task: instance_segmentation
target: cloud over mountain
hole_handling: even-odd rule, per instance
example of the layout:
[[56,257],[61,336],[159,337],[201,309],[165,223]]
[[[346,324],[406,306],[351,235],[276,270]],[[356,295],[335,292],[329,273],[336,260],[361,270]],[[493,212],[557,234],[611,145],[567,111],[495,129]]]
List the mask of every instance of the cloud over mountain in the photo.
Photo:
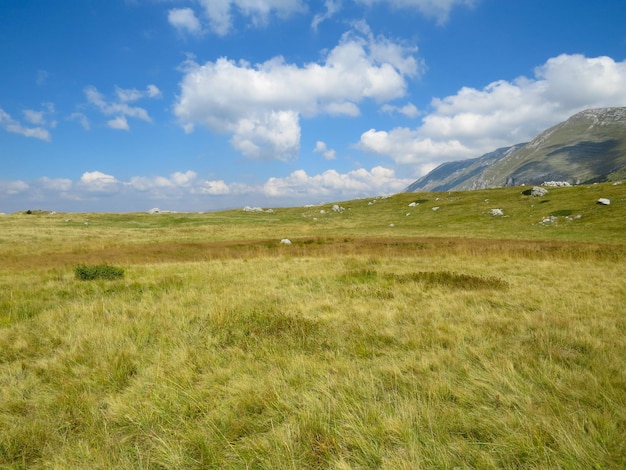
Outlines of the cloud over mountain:
[[626,61],[618,62],[608,57],[589,58],[581,55],[562,54],[547,61],[534,69],[534,78],[520,77],[512,81],[501,80],[490,83],[482,89],[463,87],[455,95],[433,99],[431,103],[432,110],[423,117],[421,125],[414,129],[400,127],[389,130],[370,129],[362,134],[358,146],[366,152],[390,156],[397,164],[414,165],[419,171],[418,176],[424,174],[442,162],[479,156],[497,148],[529,140],[542,130],[553,125],[586,108],[596,108],[626,105]]

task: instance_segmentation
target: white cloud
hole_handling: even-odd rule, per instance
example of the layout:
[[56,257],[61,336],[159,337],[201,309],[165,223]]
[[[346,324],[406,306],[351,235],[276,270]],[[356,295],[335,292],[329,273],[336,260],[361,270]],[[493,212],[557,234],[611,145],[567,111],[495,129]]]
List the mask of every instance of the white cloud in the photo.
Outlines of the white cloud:
[[332,160],[336,159],[336,151],[333,149],[329,149],[324,141],[317,141],[314,150],[315,153],[321,153],[323,157],[327,160]]
[[158,192],[158,194],[165,194],[161,191],[169,189],[171,190],[183,188],[190,188],[198,175],[193,171],[189,170],[185,172],[177,172],[173,173],[168,177],[158,176],[148,177],[136,176],[131,178],[127,185],[130,188],[143,192],[147,191]]
[[68,179],[43,177],[28,183],[21,181],[0,181],[0,193],[4,207],[12,206],[17,210],[27,202],[45,203],[56,210],[76,211],[78,206],[87,211],[103,210],[112,211],[136,211],[166,205],[167,209],[185,211],[252,205],[256,206],[263,205],[275,207],[313,203],[322,201],[341,200],[401,192],[413,179],[396,178],[394,170],[378,166],[370,170],[359,169],[343,173],[333,170],[311,175],[303,170],[297,170],[284,177],[273,177],[254,185],[238,182],[228,183],[221,179],[206,180],[198,179],[195,171],[176,172],[166,176],[135,176],[126,181],[121,181],[111,175],[98,171],[84,172],[79,181],[74,182]]
[[289,160],[298,155],[300,138],[300,119],[322,114],[356,116],[359,112],[358,104],[366,99],[382,102],[405,96],[407,86],[405,78],[420,73],[419,63],[412,55],[415,49],[391,42],[385,38],[351,32],[344,35],[338,45],[329,52],[322,63],[310,63],[300,66],[286,63],[283,58],[277,57],[254,66],[244,61],[237,62],[224,58],[201,65],[190,60],[186,62],[179,96],[173,110],[187,132],[191,132],[198,123],[215,132],[232,134],[231,144],[248,158],[263,159]]
[[[50,132],[45,128],[41,126],[35,127],[29,127],[23,125],[14,119],[0,107],[0,125],[5,131],[19,134],[26,137],[30,137],[46,141],[50,141],[51,139]],[[29,118],[39,119],[39,116],[30,115],[28,109],[24,114]]]
[[70,121],[77,121],[80,123],[84,130],[90,130],[90,124],[88,118],[83,113],[75,112],[74,111],[67,119]]
[[265,195],[278,198],[288,197],[313,199],[328,198],[336,200],[399,192],[414,180],[396,178],[394,170],[378,166],[368,171],[364,169],[359,169],[342,174],[334,170],[328,170],[320,174],[310,176],[303,170],[298,170],[283,178],[270,178],[263,186],[262,190]]
[[31,124],[36,125],[41,125],[45,123],[45,119],[44,115],[45,115],[43,111],[25,110],[24,109],[23,113],[25,120]]
[[38,70],[37,73],[36,84],[41,87],[45,85],[47,81],[50,76],[49,72],[45,70]]
[[400,164],[412,165],[418,169],[428,168],[445,161],[476,157],[497,148],[530,140],[540,132],[587,108],[626,106],[626,61],[616,62],[609,57],[587,58],[581,55],[564,55],[549,59],[545,64],[535,68],[535,78],[520,77],[510,82],[502,80],[493,82],[482,89],[464,87],[454,95],[432,101],[432,111],[422,119],[422,125],[414,129],[398,128],[387,131],[372,129],[362,134],[358,147],[367,152],[388,156]]
[[55,178],[43,177],[38,180],[38,182],[43,189],[64,192],[69,191],[72,187],[72,180],[64,178]]
[[197,173],[193,171],[189,170],[185,172],[176,172],[171,175],[171,180],[178,186],[188,186],[197,178]]
[[415,105],[411,103],[407,103],[407,104],[401,107],[386,104],[381,107],[381,111],[391,114],[398,113],[403,115],[409,118],[415,118],[421,113]]
[[26,183],[20,180],[14,181],[4,181],[0,180],[0,194],[3,194],[11,196],[26,192],[30,189],[30,186]]
[[107,121],[107,126],[111,128],[112,129],[129,131],[130,129],[129,125],[125,116],[118,116],[113,119]]
[[223,195],[230,194],[231,191],[229,186],[222,180],[218,180],[214,181],[205,181],[199,191],[202,194],[219,195]]
[[324,3],[326,11],[322,14],[316,14],[313,19],[311,25],[312,29],[316,31],[320,23],[333,17],[336,13],[340,11],[342,4],[341,0],[326,0]]
[[84,172],[80,180],[80,187],[88,192],[111,193],[117,192],[121,189],[122,185],[114,176],[103,173],[99,171],[95,171],[91,172]]
[[354,0],[358,3],[369,5],[377,3],[388,3],[392,8],[417,9],[424,15],[436,19],[439,24],[443,24],[448,20],[451,10],[458,5],[472,7],[478,0]]
[[222,36],[228,34],[231,30],[233,26],[233,12],[251,20],[252,24],[256,26],[263,26],[267,25],[270,15],[275,15],[282,18],[290,16],[295,13],[306,11],[306,4],[301,0],[199,0],[209,21],[209,28],[215,33]]
[[180,31],[189,33],[194,35],[198,35],[202,33],[202,26],[194,11],[190,8],[175,8],[168,11],[168,20],[170,24]]
[[109,100],[93,86],[89,86],[84,89],[85,95],[89,103],[93,105],[102,113],[107,116],[116,115],[114,119],[109,120],[107,125],[114,129],[130,130],[127,118],[135,118],[147,122],[153,122],[146,109],[136,106],[130,106],[129,103],[145,98],[157,98],[161,96],[160,90],[155,85],[149,84],[145,91],[134,89],[124,89],[117,87],[115,89],[117,99],[113,101]]

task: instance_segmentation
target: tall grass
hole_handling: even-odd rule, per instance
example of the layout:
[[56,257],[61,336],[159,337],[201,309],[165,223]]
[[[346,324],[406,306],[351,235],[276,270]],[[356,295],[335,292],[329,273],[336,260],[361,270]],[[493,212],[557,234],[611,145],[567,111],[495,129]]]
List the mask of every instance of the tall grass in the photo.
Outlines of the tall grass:
[[[8,467],[107,468],[619,468],[625,464],[626,390],[623,302],[626,298],[622,266],[611,262],[486,258],[479,263],[473,256],[380,258],[352,256],[340,258],[263,258],[130,267],[124,280],[81,283],[70,272],[32,273],[24,284],[2,277],[3,291],[12,286],[11,310],[31,298],[33,315],[5,317],[0,336],[0,377],[2,381],[0,459]],[[487,289],[457,288],[447,278],[412,281],[416,272],[453,272],[472,277],[507,281]]]
[[[76,215],[19,214],[0,219],[0,468],[188,468],[399,469],[440,468],[626,468],[626,318],[626,288],[624,224],[594,206],[578,206],[589,220],[571,228],[525,226],[512,213],[536,209],[512,189],[492,192],[509,202],[510,219],[462,219],[485,195],[439,195],[440,211],[424,210],[429,224],[443,211],[456,212],[447,226],[427,228],[425,220],[388,226],[406,207],[416,195],[344,203],[346,212],[317,218],[320,208],[288,209],[271,214],[229,213],[164,216],[93,214],[87,225]],[[101,277],[84,283],[74,275],[76,265],[97,266],[105,262],[124,268],[124,276],[113,281]],[[563,203],[549,210],[565,210],[591,186],[553,195]],[[614,191],[611,214],[622,214],[624,203]],[[279,245],[282,237],[291,237],[292,246]],[[523,225],[531,234],[515,232]]]

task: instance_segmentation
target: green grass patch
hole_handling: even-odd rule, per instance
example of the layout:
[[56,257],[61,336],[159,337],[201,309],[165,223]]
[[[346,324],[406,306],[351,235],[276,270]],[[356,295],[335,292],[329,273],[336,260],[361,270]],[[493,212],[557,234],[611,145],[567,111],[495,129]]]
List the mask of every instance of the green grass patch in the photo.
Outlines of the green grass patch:
[[89,280],[102,279],[109,280],[120,279],[124,277],[124,270],[123,268],[106,264],[99,264],[97,265],[79,265],[74,268],[75,277],[80,280]]

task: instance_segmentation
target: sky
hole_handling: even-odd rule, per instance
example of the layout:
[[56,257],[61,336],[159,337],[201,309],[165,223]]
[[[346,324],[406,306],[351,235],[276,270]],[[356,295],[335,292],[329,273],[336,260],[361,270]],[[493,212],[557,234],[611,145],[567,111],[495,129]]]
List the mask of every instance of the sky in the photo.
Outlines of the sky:
[[626,105],[626,1],[615,0],[241,0],[0,0],[0,214],[36,209],[64,212],[133,212],[153,209],[190,212],[246,207],[284,207],[394,194],[444,162],[473,158],[496,149],[533,139],[538,133],[584,109]]

